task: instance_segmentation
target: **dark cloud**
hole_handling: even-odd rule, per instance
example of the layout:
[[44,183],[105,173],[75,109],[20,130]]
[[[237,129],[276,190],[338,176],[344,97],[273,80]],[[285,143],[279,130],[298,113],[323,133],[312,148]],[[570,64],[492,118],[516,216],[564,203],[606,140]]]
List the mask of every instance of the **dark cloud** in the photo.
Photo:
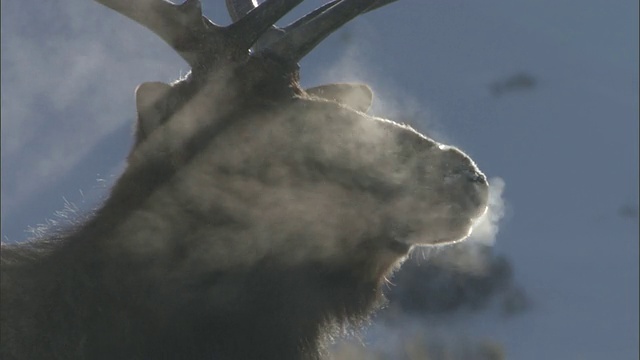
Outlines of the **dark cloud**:
[[502,95],[506,93],[518,91],[529,90],[533,89],[537,84],[535,77],[525,72],[519,72],[502,79],[498,80],[491,83],[489,87],[492,94],[497,97]]
[[499,302],[502,313],[509,315],[520,313],[530,307],[530,301],[524,291],[515,283],[512,265],[507,258],[501,255],[496,255],[491,247],[472,243],[461,243],[441,250],[438,254],[427,260],[414,258],[406,262],[390,281],[393,285],[389,287],[387,295],[390,300],[390,308],[403,313],[438,314],[451,314],[460,310],[481,311],[494,301]]
[[619,217],[627,219],[636,220],[638,219],[639,215],[638,208],[636,205],[628,204],[623,204],[618,208],[617,213]]

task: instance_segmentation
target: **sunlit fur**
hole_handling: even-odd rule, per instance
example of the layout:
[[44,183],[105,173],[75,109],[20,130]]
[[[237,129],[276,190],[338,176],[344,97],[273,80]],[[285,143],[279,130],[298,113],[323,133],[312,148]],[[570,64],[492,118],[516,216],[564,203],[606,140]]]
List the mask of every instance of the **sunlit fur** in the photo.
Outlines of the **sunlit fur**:
[[298,69],[272,58],[257,56],[246,62],[220,64],[172,85],[148,83],[137,89],[138,123],[135,144],[129,156],[127,168],[112,189],[103,205],[78,225],[53,230],[29,243],[2,246],[0,358],[8,359],[317,359],[323,356],[324,341],[349,323],[359,325],[383,300],[380,289],[390,271],[399,265],[414,245],[453,242],[467,235],[473,220],[485,211],[488,184],[471,159],[455,148],[443,147],[407,126],[364,114],[372,97],[367,87],[354,85],[365,97],[354,100],[340,91],[304,91],[298,84]]

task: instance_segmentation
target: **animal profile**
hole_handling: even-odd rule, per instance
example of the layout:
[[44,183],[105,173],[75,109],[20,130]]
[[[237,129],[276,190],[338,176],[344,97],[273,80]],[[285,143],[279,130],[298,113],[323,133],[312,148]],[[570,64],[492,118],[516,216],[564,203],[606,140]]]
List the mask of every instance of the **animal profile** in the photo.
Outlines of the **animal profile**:
[[395,0],[332,0],[282,29],[273,24],[303,0],[226,1],[233,23],[223,28],[203,16],[199,0],[190,0],[178,5],[161,0],[96,0],[156,33],[192,67],[189,75],[171,84],[148,82],[136,88],[137,123],[134,144],[128,156],[126,168],[101,206],[77,225],[56,229],[21,244],[2,244],[0,355],[1,359],[319,359],[325,357],[327,341],[348,324],[358,325],[384,301],[380,289],[388,273],[398,266],[415,246],[450,243],[466,238],[475,220],[487,210],[488,182],[472,160],[459,149],[436,142],[408,126],[366,114],[374,95],[365,84],[329,84],[305,90],[300,86],[298,62],[328,35],[358,15]]

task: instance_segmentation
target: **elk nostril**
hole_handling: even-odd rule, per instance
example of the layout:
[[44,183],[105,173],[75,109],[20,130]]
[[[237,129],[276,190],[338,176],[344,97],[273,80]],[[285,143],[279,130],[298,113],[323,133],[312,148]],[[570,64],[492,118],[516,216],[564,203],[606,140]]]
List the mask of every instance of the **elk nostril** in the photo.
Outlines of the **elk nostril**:
[[483,207],[487,205],[488,200],[489,196],[489,185],[486,176],[478,170],[469,171],[468,175],[468,179],[470,179],[470,187],[472,187],[475,193],[474,201],[479,207]]
[[446,147],[445,166],[448,164],[456,164],[450,167],[450,174],[460,178],[460,180],[467,180],[477,184],[487,184],[486,176],[481,172],[478,169],[474,163],[466,154],[455,148]]
[[463,166],[457,167],[453,169],[450,174],[452,176],[459,179],[461,181],[467,180],[473,183],[482,184],[486,184],[487,182],[486,176],[475,168],[474,166],[467,166],[466,164]]
[[474,170],[467,170],[466,172],[467,176],[473,183],[486,184],[487,182],[486,176],[482,173],[478,171]]

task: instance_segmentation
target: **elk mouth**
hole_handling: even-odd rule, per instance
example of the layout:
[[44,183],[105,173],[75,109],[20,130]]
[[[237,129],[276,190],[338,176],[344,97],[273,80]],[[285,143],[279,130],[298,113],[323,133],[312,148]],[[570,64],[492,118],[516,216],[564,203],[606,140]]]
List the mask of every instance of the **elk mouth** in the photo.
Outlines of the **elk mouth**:
[[473,227],[477,220],[485,214],[487,210],[488,196],[488,184],[483,175],[481,182],[473,181],[475,183],[455,186],[450,190],[452,198],[450,203],[432,208],[433,214],[425,214],[423,221],[417,224],[415,231],[405,238],[404,242],[418,245],[441,244],[457,242],[465,239],[472,233]]

